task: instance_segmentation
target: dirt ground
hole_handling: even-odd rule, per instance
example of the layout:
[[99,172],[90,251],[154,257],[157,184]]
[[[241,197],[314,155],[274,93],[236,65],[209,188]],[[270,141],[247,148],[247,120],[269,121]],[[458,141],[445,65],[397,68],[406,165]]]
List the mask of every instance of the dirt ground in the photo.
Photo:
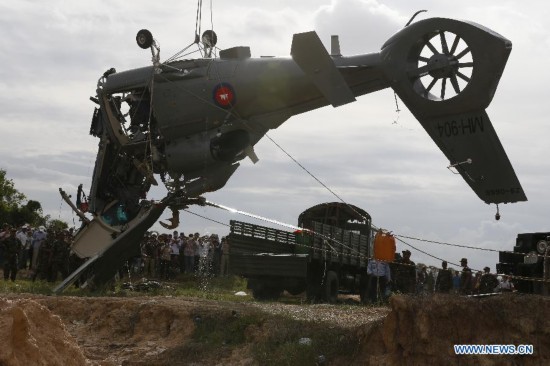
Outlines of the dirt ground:
[[[0,365],[226,365],[523,365],[550,365],[550,298],[510,294],[484,298],[462,298],[454,296],[439,296],[421,297],[393,296],[387,307],[360,306],[348,299],[337,305],[319,304],[293,305],[269,302],[224,302],[181,297],[124,297],[112,298],[22,295],[7,295],[0,298]],[[534,345],[534,355],[498,355],[456,356],[453,344],[493,344]]]

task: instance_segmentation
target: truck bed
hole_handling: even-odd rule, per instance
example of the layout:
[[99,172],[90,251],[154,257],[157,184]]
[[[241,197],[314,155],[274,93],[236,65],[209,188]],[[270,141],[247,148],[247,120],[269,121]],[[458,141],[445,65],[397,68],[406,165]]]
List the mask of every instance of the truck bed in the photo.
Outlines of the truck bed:
[[270,275],[292,277],[305,277],[307,273],[307,263],[313,261],[326,262],[343,266],[351,266],[357,268],[362,268],[366,267],[369,255],[372,249],[369,237],[341,229],[337,227],[314,222],[314,232],[305,232],[301,234],[238,221],[230,221],[231,231],[228,238],[230,243],[230,272],[248,277]]

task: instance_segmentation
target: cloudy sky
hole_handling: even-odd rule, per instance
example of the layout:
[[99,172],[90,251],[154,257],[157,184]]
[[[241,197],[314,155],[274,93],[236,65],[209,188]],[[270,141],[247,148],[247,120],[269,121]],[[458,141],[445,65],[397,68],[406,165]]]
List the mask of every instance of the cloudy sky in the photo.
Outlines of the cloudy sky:
[[[488,113],[528,198],[528,202],[500,206],[502,220],[494,221],[496,207],[484,204],[460,177],[447,171],[448,161],[400,101],[397,114],[393,93],[390,89],[358,98],[358,102],[338,108],[327,107],[292,118],[269,135],[344,200],[363,208],[371,214],[374,224],[399,234],[484,248],[511,250],[518,232],[550,231],[548,178],[550,174],[549,147],[550,132],[547,84],[550,80],[547,64],[550,56],[549,4],[536,0],[520,6],[517,1],[488,1],[320,0],[258,2],[249,0],[226,1],[212,0],[213,11],[211,18],[209,0],[203,6],[203,29],[214,26],[220,49],[240,45],[250,45],[253,57],[268,55],[289,56],[293,33],[316,30],[328,48],[331,34],[339,34],[343,54],[349,55],[379,51],[385,40],[402,27],[414,12],[421,9],[429,10],[416,18],[447,17],[474,21],[495,30],[513,42],[512,53]],[[98,140],[88,135],[94,105],[89,99],[101,74],[112,66],[120,71],[150,64],[150,54],[135,45],[135,33],[142,28],[150,29],[161,46],[161,59],[167,58],[192,42],[195,26],[196,0],[151,1],[96,0],[85,2],[51,0],[47,2],[8,0],[0,3],[0,23],[2,27],[0,65],[0,166],[27,197],[42,202],[46,214],[79,224],[59,196],[58,187],[74,193],[80,182],[89,190]],[[260,162],[254,165],[247,158],[223,190],[205,195],[208,200],[295,225],[300,212],[318,203],[336,201],[335,197],[297,166],[269,140],[265,138],[255,147]],[[499,257],[491,252],[454,248],[410,241],[416,247],[455,264],[462,257],[469,257],[471,266],[478,269],[488,265],[493,269]],[[227,234],[227,227],[183,212],[179,231]],[[256,221],[213,208],[195,207],[191,211],[225,224],[231,219]],[[414,261],[436,265],[440,262],[411,248]],[[150,198],[161,199],[165,192],[161,188],[150,192]],[[400,242],[398,250],[411,249]]]

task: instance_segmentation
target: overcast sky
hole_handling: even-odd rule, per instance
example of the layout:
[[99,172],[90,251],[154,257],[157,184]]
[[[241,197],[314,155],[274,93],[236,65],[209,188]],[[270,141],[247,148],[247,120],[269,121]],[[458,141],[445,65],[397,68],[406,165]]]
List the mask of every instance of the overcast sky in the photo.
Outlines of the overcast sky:
[[[399,234],[484,248],[512,250],[517,232],[550,231],[548,178],[550,174],[549,144],[550,136],[548,91],[550,50],[549,5],[542,1],[531,1],[520,6],[517,1],[445,1],[319,0],[258,2],[246,0],[226,1],[213,0],[212,18],[208,0],[203,6],[203,30],[213,25],[220,49],[241,45],[250,45],[253,57],[268,55],[289,56],[293,33],[316,30],[328,48],[331,34],[339,34],[343,55],[378,52],[385,41],[405,24],[414,12],[421,9],[429,10],[416,18],[445,17],[478,22],[501,34],[513,42],[513,50],[488,113],[528,198],[528,202],[500,206],[502,220],[494,221],[496,207],[484,204],[460,177],[447,170],[448,161],[401,102],[397,114],[393,93],[390,89],[358,98],[357,102],[339,108],[327,107],[292,118],[269,135],[343,199],[364,209],[372,215],[374,224]],[[58,187],[74,194],[79,183],[89,190],[99,140],[88,135],[94,105],[88,98],[94,96],[97,80],[105,70],[114,67],[119,71],[150,64],[150,53],[137,47],[134,36],[142,27],[151,30],[161,47],[161,58],[165,59],[194,41],[196,1],[147,1],[97,0],[85,2],[54,0],[48,2],[8,0],[0,3],[0,23],[2,27],[0,66],[0,166],[28,198],[40,201],[46,213],[79,226],[77,219],[59,197]],[[264,138],[254,148],[260,160],[255,166],[246,158],[225,188],[205,196],[211,201],[295,225],[298,215],[309,206],[338,200],[298,167],[268,139]],[[462,249],[410,241],[414,246],[454,263],[467,256],[473,268],[479,269],[488,264],[494,272],[498,256],[490,252]],[[183,212],[179,231],[227,234],[227,227]],[[191,211],[227,224],[231,220],[257,221],[212,208],[193,207]],[[439,266],[439,261],[412,249],[412,260]],[[149,198],[161,199],[166,191],[158,189],[151,191]],[[398,250],[410,249],[400,242]]]

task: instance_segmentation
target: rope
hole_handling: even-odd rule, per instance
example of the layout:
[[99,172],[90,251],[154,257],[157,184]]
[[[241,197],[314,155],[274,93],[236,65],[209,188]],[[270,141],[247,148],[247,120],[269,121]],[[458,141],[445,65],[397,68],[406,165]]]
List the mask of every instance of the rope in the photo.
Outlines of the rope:
[[184,211],[190,214],[197,216],[206,220],[208,220],[224,226],[230,227],[230,225],[207,217],[190,211],[186,209],[182,211]]
[[[294,229],[303,230],[303,229],[296,226],[271,219],[224,206],[212,202],[206,201],[208,205],[235,213],[254,218],[264,221]],[[339,244],[348,249],[353,250],[360,254],[348,254],[346,255],[352,258],[363,259],[367,261],[373,259],[390,264],[405,266],[416,267],[416,265],[393,261],[379,260],[373,257],[366,255],[361,255],[358,251],[335,239],[328,237],[323,234],[310,230],[307,231],[321,237]],[[548,280],[541,278],[528,277],[512,275],[506,275],[513,279],[546,283],[550,283],[550,279]],[[444,259],[434,256],[400,239],[397,239],[402,243],[418,251],[433,258],[443,261]],[[316,248],[314,249],[325,253],[332,252],[332,253],[337,252],[327,241],[324,241],[331,249]],[[287,242],[287,244],[311,248],[311,246],[294,242]],[[448,263],[458,266],[458,264],[448,261]],[[469,268],[473,271],[480,271],[479,269]],[[222,225],[228,226],[226,223]],[[499,273],[491,273],[495,275]],[[213,221],[212,219],[206,218],[207,219]]]

